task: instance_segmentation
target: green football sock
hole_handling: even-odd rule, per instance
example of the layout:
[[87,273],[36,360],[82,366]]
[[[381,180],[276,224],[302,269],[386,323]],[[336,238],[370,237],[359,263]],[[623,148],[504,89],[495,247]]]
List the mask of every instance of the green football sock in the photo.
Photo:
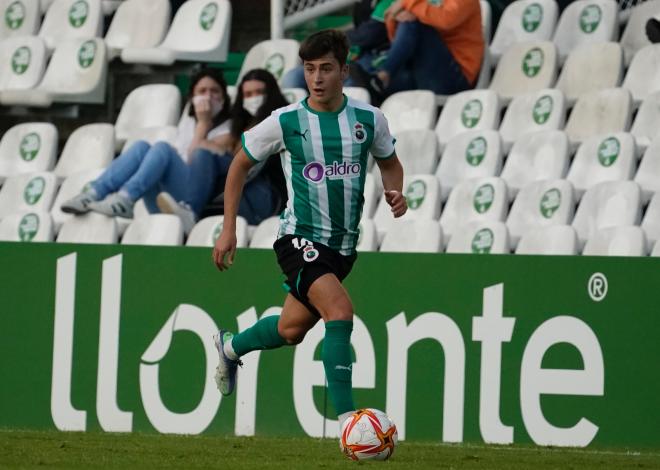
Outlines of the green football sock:
[[322,350],[322,360],[324,365],[330,398],[337,415],[355,410],[352,395],[352,366],[350,338],[353,327],[353,321],[338,320],[325,322],[325,335]]
[[278,333],[278,326],[279,316],[269,316],[260,320],[251,327],[233,337],[231,345],[235,353],[239,356],[241,356],[255,350],[262,350],[279,348],[287,343]]

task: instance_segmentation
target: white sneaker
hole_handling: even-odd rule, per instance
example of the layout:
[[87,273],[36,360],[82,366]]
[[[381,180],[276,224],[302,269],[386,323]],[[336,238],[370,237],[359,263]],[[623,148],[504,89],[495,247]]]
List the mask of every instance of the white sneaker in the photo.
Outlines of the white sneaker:
[[178,202],[167,192],[160,192],[157,197],[157,205],[163,214],[164,213],[177,215],[181,219],[185,234],[189,235],[197,220],[196,214],[195,213],[188,204],[182,201]]
[[221,329],[213,338],[219,357],[219,363],[216,369],[215,380],[218,388],[222,395],[227,396],[231,394],[234,390],[236,382],[236,378],[237,368],[243,365],[240,360],[232,360],[228,358],[224,351],[224,346],[225,342],[230,341],[233,336],[231,332]]
[[134,202],[128,197],[120,192],[117,192],[109,195],[101,201],[97,201],[91,202],[88,206],[92,211],[113,217],[133,218],[133,214]]
[[89,205],[97,200],[94,193],[85,191],[84,191],[76,196],[64,202],[61,206],[62,212],[72,214],[79,215],[87,213],[91,210]]

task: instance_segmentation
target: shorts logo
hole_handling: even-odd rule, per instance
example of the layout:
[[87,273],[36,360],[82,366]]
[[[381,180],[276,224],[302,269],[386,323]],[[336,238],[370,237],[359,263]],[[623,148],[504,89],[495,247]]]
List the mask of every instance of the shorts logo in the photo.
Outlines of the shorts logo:
[[319,252],[315,248],[312,242],[304,238],[294,238],[291,240],[295,249],[298,250],[303,249],[303,260],[306,262],[311,262],[315,260],[319,257]]
[[365,142],[367,138],[367,133],[362,123],[356,122],[354,126],[353,127],[353,137],[355,142],[360,144]]
[[302,173],[304,178],[314,183],[321,183],[326,178],[331,180],[352,178],[360,176],[361,171],[361,164],[359,163],[333,162],[333,164],[325,166],[318,162],[311,162],[303,168]]

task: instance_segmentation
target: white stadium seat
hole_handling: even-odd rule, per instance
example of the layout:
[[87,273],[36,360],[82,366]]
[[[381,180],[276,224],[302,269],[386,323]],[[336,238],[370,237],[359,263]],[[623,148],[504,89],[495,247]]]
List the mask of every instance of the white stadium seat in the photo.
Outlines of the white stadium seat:
[[616,41],[618,37],[618,6],[615,0],[576,0],[568,5],[562,13],[556,28],[553,40],[557,46],[562,62],[575,47],[587,43],[610,41]]
[[390,133],[394,134],[405,130],[416,129],[432,129],[437,119],[437,108],[435,96],[431,91],[425,90],[414,90],[395,93],[389,96],[382,104],[380,108],[384,114],[388,121]]
[[485,0],[480,0],[480,7],[482,22],[482,30],[484,38],[485,44],[489,44],[491,39],[492,21],[492,9],[489,2]]
[[[169,143],[169,144],[176,147],[177,127],[173,126],[164,126],[160,127],[156,127],[144,128],[137,130],[135,134],[128,140],[126,140],[120,152],[124,152],[138,141],[145,141],[152,145],[160,141]],[[186,161],[188,156],[184,156]]]
[[660,91],[660,44],[652,44],[641,49],[635,54],[624,79],[622,86],[631,92],[634,102],[639,104],[654,92]]
[[166,126],[177,126],[181,113],[181,94],[176,86],[169,84],[152,84],[138,87],[129,94],[123,103],[115,124],[115,136],[118,148],[120,150],[126,140],[136,138],[144,128],[156,128]]
[[632,101],[630,93],[622,88],[614,88],[585,93],[578,99],[566,124],[565,130],[572,144],[576,145],[593,136],[611,133],[627,131],[630,126],[632,111]]
[[650,255],[650,256],[655,257],[660,257],[660,242],[656,242]]
[[660,129],[660,91],[648,95],[641,104],[638,110],[630,131],[633,135],[639,148],[643,150],[647,148],[658,133],[658,129]]
[[181,220],[178,216],[171,214],[149,214],[148,216],[138,217],[133,220],[128,227],[121,240],[121,244],[126,245],[175,246],[181,245],[183,241],[183,228]]
[[656,192],[660,192],[660,137],[654,139],[646,150],[638,168],[634,181],[640,185],[642,192],[642,197],[644,202],[648,201]]
[[556,47],[552,42],[548,41],[513,44],[501,57],[491,81],[489,88],[495,91],[505,103],[518,96],[552,87],[556,81],[558,65]]
[[559,130],[547,130],[523,134],[512,146],[501,174],[507,185],[510,199],[515,198],[519,190],[531,182],[549,179],[560,179],[565,176],[569,165],[569,143],[566,134]]
[[262,221],[256,228],[252,236],[250,243],[250,248],[271,249],[275,241],[276,241],[280,225],[280,219],[278,216],[274,216]]
[[646,24],[649,19],[660,13],[660,0],[645,0],[647,1],[637,3],[634,7],[630,9],[630,15],[620,40],[624,53],[625,65],[628,66],[636,52],[646,46],[651,44],[646,34],[645,29]]
[[157,46],[149,48],[129,47],[124,48],[121,54],[122,61],[128,63],[142,63],[162,65],[171,65],[176,61],[211,62],[223,62],[227,60],[228,53],[232,11],[231,4],[228,0],[188,0],[180,6],[175,15],[170,28],[163,42]]
[[509,3],[500,18],[498,26],[490,46],[489,52],[496,62],[513,44],[525,42],[550,40],[556,24],[558,15],[558,6],[555,0],[518,0]]
[[73,217],[64,222],[59,231],[57,238],[57,243],[82,243],[113,244],[118,242],[118,229],[116,219],[104,215],[91,212],[90,213]]
[[372,252],[378,250],[378,238],[376,228],[372,219],[363,218],[359,226],[360,233],[358,239],[356,250],[362,252],[368,251]]
[[564,125],[566,117],[566,109],[565,100],[562,92],[555,89],[547,89],[536,92],[530,93],[516,97],[508,107],[499,130],[503,144],[504,152],[508,153],[515,141],[527,133],[549,130],[561,129]]
[[552,225],[531,230],[522,235],[516,250],[516,254],[539,255],[577,255],[579,252],[577,235],[575,229],[569,225]]
[[442,201],[446,201],[454,187],[462,181],[472,178],[491,176],[499,176],[502,166],[502,149],[501,140],[498,132],[494,130],[480,130],[461,133],[448,142],[435,174],[440,183]]
[[512,247],[516,247],[521,237],[526,233],[536,228],[553,225],[563,225],[570,224],[573,218],[575,210],[575,200],[571,183],[561,179],[535,181],[523,187],[520,191],[511,208],[507,221]]
[[246,56],[242,65],[237,82],[240,83],[242,76],[250,70],[257,68],[262,68],[268,70],[278,81],[289,71],[301,64],[298,54],[300,43],[292,39],[271,39],[262,41],[251,47]]
[[307,90],[300,88],[282,88],[282,93],[286,100],[290,103],[294,103],[304,100],[308,95]]
[[650,244],[655,244],[660,238],[660,192],[656,192],[651,199],[646,210],[642,221],[641,226],[645,233],[646,237]]
[[46,212],[18,212],[3,218],[0,222],[0,241],[45,242],[49,242],[53,240],[53,226],[50,215]]
[[12,37],[27,36],[36,35],[40,24],[41,14],[38,0],[0,0],[0,17],[3,21],[0,21],[0,41]]
[[598,256],[645,256],[647,252],[646,246],[646,242],[643,230],[639,227],[635,226],[620,226],[601,229],[595,232],[587,241],[583,251],[583,255]]
[[404,174],[432,174],[436,169],[438,162],[438,144],[434,131],[429,129],[414,129],[399,132],[394,136],[396,140],[395,147],[397,155],[404,169]]
[[367,89],[362,87],[348,87],[344,86],[343,91],[346,96],[365,103],[371,103],[371,99],[369,93]]
[[446,241],[450,241],[455,230],[461,225],[473,221],[502,221],[506,218],[508,207],[508,201],[506,185],[503,180],[497,177],[486,177],[482,178],[475,178],[461,182],[453,189],[441,214],[440,221]]
[[57,191],[57,180],[54,174],[49,172],[40,172],[36,173],[22,174],[8,178],[0,189],[0,219],[14,212],[48,212],[51,207]]
[[2,102],[2,95],[4,91],[32,89],[37,86],[42,79],[45,71],[47,55],[45,46],[42,40],[34,36],[22,36],[20,37],[13,37],[0,42],[0,102]]
[[[376,176],[372,173],[367,173],[365,180],[364,193],[364,201],[362,218],[371,218],[373,215],[381,195],[379,187],[376,183]],[[380,174],[378,173],[378,178],[380,178]]]
[[641,218],[641,197],[639,185],[631,181],[602,182],[586,191],[577,209],[572,225],[576,229],[581,246],[597,231],[603,228],[632,225],[638,225]]
[[8,177],[20,174],[52,170],[55,162],[58,142],[58,133],[56,127],[49,123],[23,123],[11,127],[2,137],[0,141],[0,184]]
[[443,251],[443,239],[442,230],[437,220],[419,219],[415,220],[407,219],[396,219],[385,235],[380,248],[381,252],[431,253],[437,253]]
[[95,180],[104,170],[102,169],[94,169],[75,173],[67,177],[63,182],[58,193],[51,210],[55,232],[58,232],[63,223],[74,216],[61,211],[62,204],[80,193],[87,184]]
[[[197,222],[190,233],[185,246],[206,247],[213,247],[223,228],[224,215],[207,217]],[[248,246],[247,233],[248,222],[242,217],[237,216],[236,221],[236,226],[237,248],[243,248]]]
[[59,159],[53,171],[60,181],[77,172],[107,167],[114,158],[114,125],[104,123],[95,123],[82,126],[71,133],[63,149]]
[[72,39],[87,39],[101,36],[103,25],[103,14],[100,0],[54,0],[46,13],[40,30],[39,35],[45,42],[49,50],[59,47],[62,42]]
[[509,239],[507,227],[504,223],[497,221],[475,221],[457,227],[447,246],[446,253],[496,254],[505,254],[510,252]]
[[41,14],[45,14],[50,6],[53,2],[53,0],[38,0],[40,5],[40,10]]
[[557,82],[556,87],[564,93],[568,106],[572,106],[578,98],[586,92],[616,87],[620,85],[623,73],[623,54],[621,46],[617,43],[611,42],[604,42],[600,43],[587,43],[571,51],[565,63]]
[[149,48],[157,46],[164,38],[170,25],[171,13],[171,2],[167,0],[125,0],[119,4],[105,37],[110,60],[118,57],[124,48]]
[[490,130],[499,127],[501,106],[497,93],[491,90],[469,90],[450,96],[443,107],[435,129],[441,151],[443,151],[448,142],[460,133],[477,130]]

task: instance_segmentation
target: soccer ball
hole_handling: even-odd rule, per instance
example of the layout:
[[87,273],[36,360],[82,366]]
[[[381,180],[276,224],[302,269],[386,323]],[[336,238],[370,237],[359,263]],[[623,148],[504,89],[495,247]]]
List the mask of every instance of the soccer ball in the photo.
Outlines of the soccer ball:
[[358,410],[345,420],[341,427],[340,444],[341,451],[348,457],[354,460],[386,460],[391,456],[398,441],[398,436],[396,426],[384,412],[371,408]]

